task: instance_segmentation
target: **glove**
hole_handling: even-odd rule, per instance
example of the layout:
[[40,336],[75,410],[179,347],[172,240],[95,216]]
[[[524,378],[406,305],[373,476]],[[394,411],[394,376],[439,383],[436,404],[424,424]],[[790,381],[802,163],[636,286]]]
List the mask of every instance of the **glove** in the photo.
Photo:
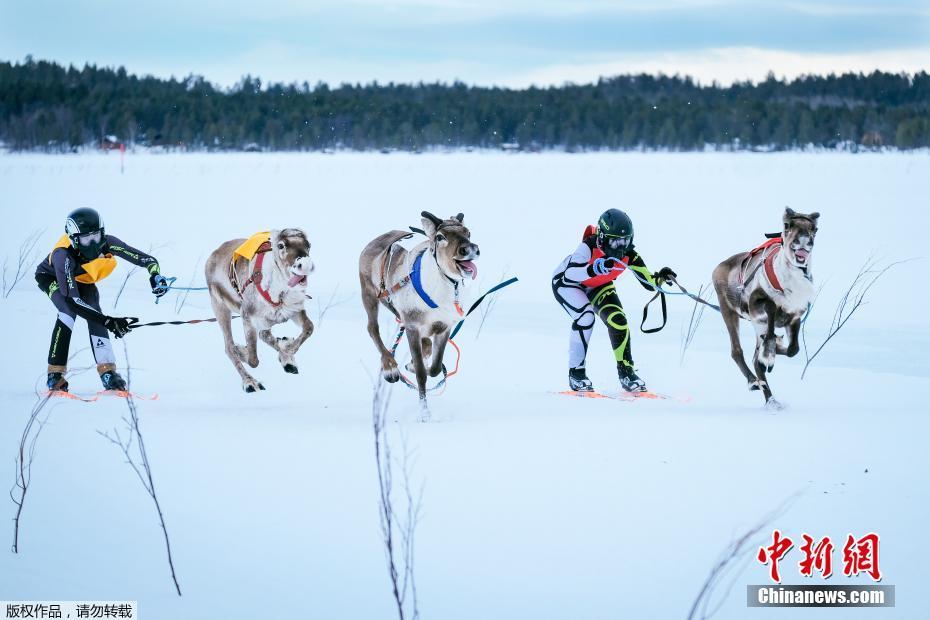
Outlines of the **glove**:
[[663,267],[661,270],[653,275],[653,279],[660,285],[665,282],[669,280],[670,276],[671,278],[677,277],[677,275],[671,268],[667,267]]
[[610,257],[601,257],[596,259],[591,265],[593,273],[596,275],[605,275],[615,268],[618,260]]
[[162,274],[155,274],[150,277],[150,284],[154,295],[159,298],[165,295],[168,291],[170,287],[168,280]]
[[115,338],[122,338],[131,331],[131,325],[139,320],[137,319],[126,317],[107,317],[103,324],[108,331],[112,332]]

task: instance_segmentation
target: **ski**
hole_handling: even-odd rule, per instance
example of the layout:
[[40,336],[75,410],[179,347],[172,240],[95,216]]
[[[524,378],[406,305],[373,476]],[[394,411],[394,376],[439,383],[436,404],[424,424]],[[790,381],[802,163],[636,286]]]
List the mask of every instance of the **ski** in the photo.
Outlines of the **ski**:
[[52,398],[66,398],[72,400],[89,403],[97,401],[104,397],[127,398],[131,397],[135,399],[153,401],[158,399],[158,394],[154,393],[148,396],[128,391],[102,390],[92,395],[81,395],[66,391],[58,390],[51,390],[46,393],[46,396]]
[[674,400],[680,402],[690,402],[692,397],[676,397],[660,393],[650,391],[630,392],[624,392],[616,394],[606,394],[594,391],[580,391],[567,390],[555,392],[556,394],[580,398],[603,399],[618,400],[628,402],[632,402],[640,399],[653,400]]

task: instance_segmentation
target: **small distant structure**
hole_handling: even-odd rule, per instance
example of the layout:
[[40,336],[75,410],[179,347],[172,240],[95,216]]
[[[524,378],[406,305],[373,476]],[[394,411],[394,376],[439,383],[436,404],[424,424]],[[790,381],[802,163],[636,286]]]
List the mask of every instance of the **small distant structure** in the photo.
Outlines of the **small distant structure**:
[[100,141],[99,148],[105,151],[115,150],[119,150],[123,148],[121,143],[117,136],[113,135],[107,135]]
[[263,150],[259,144],[252,142],[244,145],[243,147],[243,151],[248,152],[261,152]]
[[861,145],[868,147],[879,147],[884,146],[884,140],[882,134],[877,131],[868,131],[863,134],[861,141]]
[[501,151],[512,152],[517,152],[521,150],[520,144],[516,142],[505,142],[500,144]]

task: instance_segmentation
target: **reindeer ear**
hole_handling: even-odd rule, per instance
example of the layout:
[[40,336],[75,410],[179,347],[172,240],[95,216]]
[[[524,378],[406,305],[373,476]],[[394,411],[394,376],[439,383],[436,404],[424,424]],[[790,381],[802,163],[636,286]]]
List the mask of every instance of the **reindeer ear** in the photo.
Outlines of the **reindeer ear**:
[[454,219],[456,219],[459,223],[463,223],[464,214],[462,213],[460,213],[456,215]]
[[810,219],[815,221],[815,225],[816,224],[816,220],[818,220],[821,214],[818,212],[814,212],[809,215]]
[[432,239],[437,229],[435,223],[431,220],[425,217],[421,218],[421,223],[423,230],[428,238]]
[[424,210],[421,214],[423,218],[422,222],[424,227],[424,230],[431,238],[435,232],[442,223],[442,219]]

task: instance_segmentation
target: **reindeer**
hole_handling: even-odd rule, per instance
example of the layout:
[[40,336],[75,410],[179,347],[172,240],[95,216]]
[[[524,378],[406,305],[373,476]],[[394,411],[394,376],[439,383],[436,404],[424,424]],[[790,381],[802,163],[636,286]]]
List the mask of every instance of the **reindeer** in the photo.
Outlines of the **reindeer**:
[[[712,277],[720,304],[720,310],[729,334],[731,346],[731,356],[748,382],[750,390],[762,390],[768,408],[779,409],[783,406],[774,398],[765,376],[773,370],[776,355],[795,356],[799,350],[799,336],[802,318],[815,295],[811,272],[811,255],[818,226],[819,213],[802,214],[786,208],[783,218],[783,233],[770,239],[753,251],[737,254],[720,263],[715,269]],[[750,321],[756,330],[757,338],[753,360],[755,373],[750,370],[745,361],[739,337],[739,319]],[[786,346],[782,335],[775,336],[775,328],[785,328],[789,340]]]
[[360,254],[359,269],[362,302],[368,317],[368,332],[381,356],[382,377],[391,384],[400,378],[397,362],[382,340],[378,323],[379,301],[391,312],[405,328],[412,360],[407,368],[415,373],[421,409],[421,421],[430,419],[425,396],[427,376],[436,377],[442,372],[444,351],[452,328],[462,315],[459,297],[466,284],[477,276],[477,269],[473,261],[480,255],[479,247],[471,242],[469,229],[463,225],[463,214],[444,220],[424,211],[422,215],[422,227],[427,239],[409,251],[398,245],[399,241],[411,237],[411,233],[395,230],[381,235],[369,243]]
[[[261,244],[251,260],[233,253],[246,239],[237,239],[225,242],[211,254],[205,265],[205,273],[213,310],[224,337],[226,353],[241,377],[244,390],[249,394],[266,388],[244,368],[243,362],[254,368],[258,366],[257,337],[278,352],[278,359],[286,373],[299,374],[294,355],[313,332],[313,325],[304,308],[308,275],[313,272],[314,266],[309,256],[310,245],[304,232],[296,227],[281,230],[272,230],[267,241]],[[270,331],[273,326],[291,320],[298,324],[302,330],[297,337],[274,337]],[[233,311],[241,316],[245,335],[245,346],[235,344],[232,336],[231,321]]]

